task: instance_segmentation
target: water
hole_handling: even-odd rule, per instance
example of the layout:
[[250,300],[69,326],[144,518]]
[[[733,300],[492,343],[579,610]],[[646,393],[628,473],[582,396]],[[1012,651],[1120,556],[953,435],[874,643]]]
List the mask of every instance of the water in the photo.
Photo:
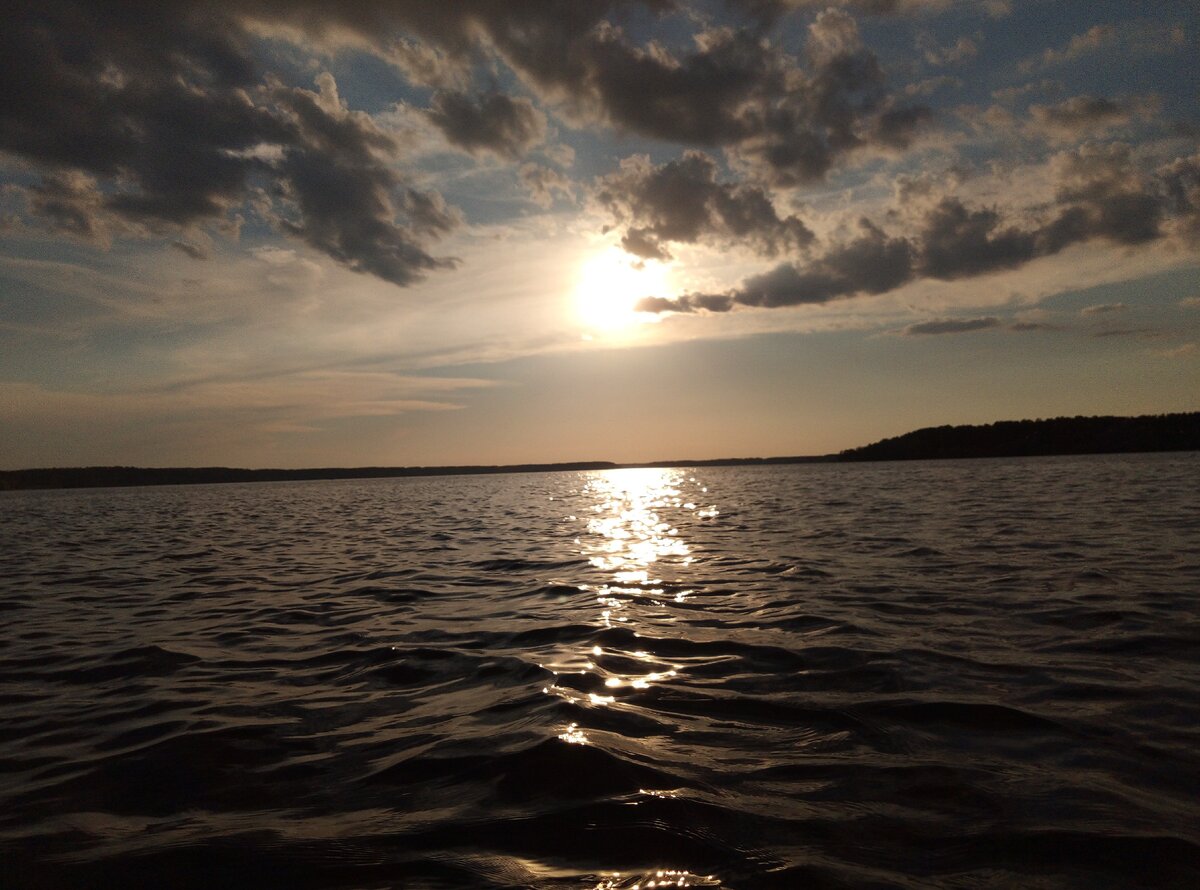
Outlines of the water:
[[651,887],[1188,887],[1200,872],[1200,454],[890,464],[663,470],[15,493],[0,496],[0,885],[7,887]]

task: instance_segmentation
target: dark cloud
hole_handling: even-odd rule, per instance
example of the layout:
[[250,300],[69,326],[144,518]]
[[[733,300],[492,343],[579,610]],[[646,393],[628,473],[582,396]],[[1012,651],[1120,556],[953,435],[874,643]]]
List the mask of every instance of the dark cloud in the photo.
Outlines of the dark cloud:
[[[165,235],[203,224],[225,229],[236,223],[235,209],[252,200],[284,229],[346,265],[405,285],[427,270],[447,265],[426,253],[421,241],[439,228],[417,218],[424,209],[406,197],[395,203],[401,184],[394,169],[398,146],[365,116],[344,109],[331,76],[318,77],[320,93],[283,87],[258,68],[250,52],[251,41],[233,6],[165,2],[151,5],[46,3],[11,5],[0,39],[0,71],[6,84],[21,84],[0,94],[0,149],[45,172],[42,181],[26,190],[29,213],[60,231],[103,242],[110,234]],[[410,204],[416,213],[411,223],[396,213]],[[276,210],[254,195],[272,196],[284,206]]]
[[451,143],[472,153],[487,151],[504,158],[515,159],[532,147],[544,141],[546,133],[546,117],[528,99],[518,98],[514,99],[500,93],[491,93],[474,99],[460,92],[440,92],[434,96],[428,115]]
[[988,316],[966,319],[955,318],[947,319],[936,319],[910,325],[900,331],[901,335],[912,336],[952,334],[966,333],[996,328],[1001,326],[1001,320],[994,316]]
[[[722,147],[731,150],[747,168],[773,183],[792,184],[818,179],[846,153],[882,140],[884,145],[896,145],[930,117],[927,111],[909,111],[890,100],[879,60],[863,46],[854,21],[844,11],[823,8],[811,24],[803,64],[768,41],[763,28],[713,28],[694,34],[693,49],[675,52],[658,43],[637,46],[616,23],[634,10],[654,15],[678,8],[671,0],[617,0],[529,2],[479,2],[435,5],[420,2],[319,4],[300,0],[294,4],[243,2],[241,13],[274,23],[282,19],[324,40],[349,31],[387,57],[403,46],[397,65],[412,69],[412,37],[438,50],[438,74],[451,59],[467,67],[483,53],[500,56],[539,97],[579,123],[599,122],[646,137],[693,146]],[[789,5],[755,1],[732,4],[766,25]],[[862,11],[891,12],[923,4],[864,1],[848,5]]]
[[[1055,156],[1053,163],[1059,185],[1041,224],[1008,222],[997,208],[971,208],[952,195],[940,199],[913,223],[914,235],[890,236],[869,220],[860,221],[861,234],[852,240],[834,244],[806,264],[784,263],[767,273],[746,279],[740,286],[722,294],[685,294],[673,299],[648,298],[639,305],[644,312],[728,311],[736,306],[771,307],[823,302],[856,295],[885,293],[918,278],[957,280],[1020,267],[1036,258],[1053,255],[1075,244],[1099,238],[1132,247],[1162,238],[1169,208],[1181,225],[1191,225],[1200,195],[1200,165],[1197,158],[1182,158],[1159,169],[1157,179],[1146,176],[1135,168],[1129,148],[1121,145],[1087,146]],[[934,191],[931,179],[905,178],[896,189],[902,202],[914,203]]]
[[970,277],[997,270],[1015,268],[1036,256],[1036,234],[1009,226],[1003,226],[1000,214],[992,209],[970,210],[955,198],[945,198],[929,211],[918,239],[917,270],[923,276],[946,280]]
[[[695,34],[692,50],[673,52],[656,43],[636,45],[618,25],[628,12],[659,14],[676,8],[672,0],[616,0],[443,4],[240,0],[214,5],[168,0],[150,7],[62,2],[18,4],[0,38],[0,64],[8,82],[23,85],[0,96],[0,148],[55,176],[91,176],[97,187],[69,192],[50,179],[27,194],[30,212],[60,230],[97,241],[115,228],[103,220],[123,219],[126,233],[166,234],[199,225],[221,226],[248,202],[286,231],[348,266],[404,284],[446,264],[427,253],[429,240],[446,233],[458,219],[430,195],[420,200],[396,172],[400,147],[364,115],[346,110],[331,76],[321,76],[318,93],[279,84],[257,65],[255,33],[305,34],[318,41],[366,45],[425,82],[457,86],[436,93],[427,115],[453,145],[512,159],[545,139],[546,117],[530,100],[493,93],[472,97],[457,88],[473,65],[499,56],[539,96],[568,116],[671,142],[726,148],[739,166],[767,182],[786,186],[819,178],[846,153],[870,145],[902,147],[929,118],[927,109],[901,106],[889,95],[878,59],[863,46],[853,19],[837,9],[823,10],[810,24],[802,61],[785,53],[754,29],[712,28]],[[793,252],[812,240],[808,230],[795,216],[780,217],[762,188],[717,183],[713,165],[690,155],[618,195],[620,182],[610,183],[610,206],[626,216],[625,246],[642,257],[667,256],[669,242],[743,241],[765,256]],[[523,177],[539,201],[561,186],[551,175],[530,172]],[[889,14],[912,3],[852,3],[856,9]],[[759,4],[753,16],[771,18],[770,4]],[[689,182],[699,188],[699,196],[681,194]]]
[[746,131],[729,149],[733,160],[752,175],[778,186],[791,187],[822,178],[843,155],[871,145],[895,148],[908,145],[918,129],[933,117],[925,106],[899,106],[887,91],[883,70],[874,54],[863,45],[855,21],[843,12],[831,8],[820,13],[810,25],[806,47],[807,70],[795,69],[783,75],[780,82],[785,86],[745,113]]
[[[458,224],[458,214],[449,211],[438,194],[423,194],[411,188],[403,188],[391,160],[395,152],[395,142],[364,113],[347,111],[339,100],[332,77],[319,77],[320,93],[280,87],[272,91],[276,109],[293,125],[281,162],[271,167],[279,176],[279,188],[285,208],[275,219],[282,228],[355,271],[366,272],[399,285],[411,284],[429,270],[452,267],[455,261],[433,258],[423,249],[423,239],[443,235]],[[403,210],[405,216],[403,225],[396,220]]]
[[648,299],[639,304],[640,311],[657,312],[729,311],[735,305],[770,308],[774,307],[824,303],[837,298],[866,293],[877,294],[896,288],[910,280],[913,273],[912,246],[905,238],[891,238],[865,218],[859,223],[863,233],[857,238],[836,247],[802,270],[792,263],[783,263],[766,273],[747,278],[739,288],[724,294],[689,294],[667,301]]
[[397,184],[395,175],[387,168],[338,163],[320,154],[298,150],[288,152],[280,166],[283,174],[282,185],[286,205],[295,211],[290,216],[286,211],[277,218],[278,224],[286,231],[355,271],[366,272],[399,285],[408,285],[419,279],[424,271],[453,266],[453,261],[433,258],[424,251],[411,230],[395,224],[396,208],[391,195]]
[[1097,237],[1128,245],[1144,244],[1161,236],[1161,226],[1167,206],[1159,187],[1136,169],[1129,146],[1117,145],[1086,145],[1077,150],[1060,154],[1053,160],[1060,184],[1055,198],[1062,209],[1055,219],[1038,233],[1040,252],[1053,253],[1071,244]]
[[622,243],[626,250],[644,258],[664,259],[669,257],[669,243],[734,243],[748,245],[765,257],[801,250],[814,239],[811,232],[797,216],[780,217],[766,192],[757,186],[719,181],[716,161],[702,152],[688,151],[679,159],[655,167],[644,155],[625,159],[619,171],[599,181],[594,198],[627,228]]

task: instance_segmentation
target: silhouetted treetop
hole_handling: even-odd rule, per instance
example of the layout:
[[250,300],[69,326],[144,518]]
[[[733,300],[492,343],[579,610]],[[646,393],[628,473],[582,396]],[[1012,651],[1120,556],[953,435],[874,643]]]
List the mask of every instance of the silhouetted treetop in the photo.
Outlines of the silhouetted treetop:
[[932,459],[1195,450],[1200,448],[1200,412],[1128,417],[1104,416],[1082,416],[1032,420],[1004,421],[983,425],[945,426],[925,428],[839,453],[839,461]]

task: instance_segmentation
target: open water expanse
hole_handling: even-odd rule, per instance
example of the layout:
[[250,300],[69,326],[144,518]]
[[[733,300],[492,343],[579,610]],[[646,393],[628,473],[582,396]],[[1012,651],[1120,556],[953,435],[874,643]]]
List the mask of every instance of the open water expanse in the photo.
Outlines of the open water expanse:
[[0,886],[6,888],[247,887],[444,888],[1197,887],[1200,877],[1200,453],[1164,455],[598,472],[8,493],[0,495]]

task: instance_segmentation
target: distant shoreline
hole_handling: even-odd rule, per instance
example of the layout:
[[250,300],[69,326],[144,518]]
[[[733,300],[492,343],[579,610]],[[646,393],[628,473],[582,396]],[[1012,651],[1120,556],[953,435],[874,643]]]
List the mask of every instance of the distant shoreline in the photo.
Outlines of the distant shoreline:
[[1200,450],[1200,412],[1130,417],[1081,417],[997,422],[993,424],[931,427],[830,455],[696,460],[674,460],[634,463],[598,461],[500,465],[283,469],[197,468],[151,468],[120,466],[26,469],[0,472],[0,491],[11,490],[115,487],[341,479],[394,478],[650,468],[749,466],[880,461],[1163,452]]

